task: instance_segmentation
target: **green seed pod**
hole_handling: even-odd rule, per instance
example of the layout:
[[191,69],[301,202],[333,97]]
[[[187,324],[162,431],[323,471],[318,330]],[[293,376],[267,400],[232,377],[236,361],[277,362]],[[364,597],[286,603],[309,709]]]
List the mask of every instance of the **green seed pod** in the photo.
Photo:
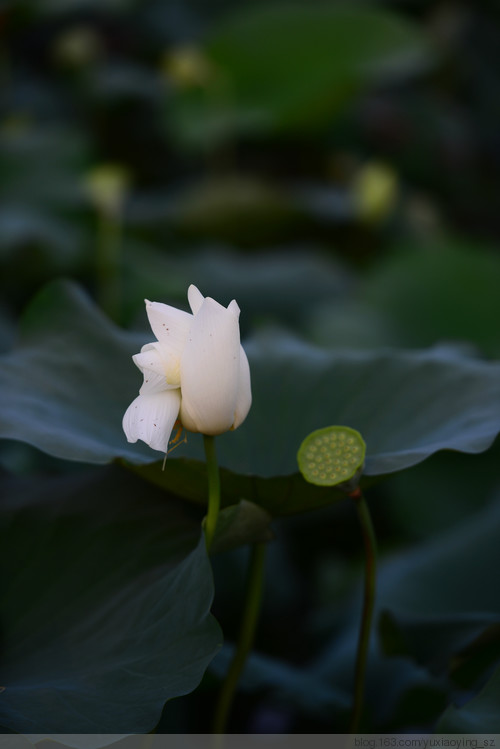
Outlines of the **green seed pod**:
[[348,427],[338,426],[331,426],[314,431],[305,438],[300,447],[297,456],[299,470],[308,482],[321,486],[334,486],[349,493],[357,488],[364,465],[366,446],[359,432]]

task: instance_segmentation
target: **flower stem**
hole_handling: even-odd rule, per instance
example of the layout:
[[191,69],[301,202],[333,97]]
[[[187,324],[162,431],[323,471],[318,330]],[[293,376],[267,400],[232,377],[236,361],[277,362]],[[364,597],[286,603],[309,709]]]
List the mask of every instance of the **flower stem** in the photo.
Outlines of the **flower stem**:
[[207,469],[208,483],[208,507],[205,525],[206,547],[208,552],[210,551],[215,533],[220,506],[220,479],[215,446],[215,439],[213,436],[203,435]]
[[98,300],[101,307],[115,322],[119,322],[121,310],[120,265],[122,220],[119,215],[108,215],[104,212],[100,212],[98,228],[98,249],[96,273],[97,277],[97,288]]
[[247,582],[244,607],[241,626],[235,651],[227,674],[221,690],[216,708],[213,729],[214,734],[225,734],[229,713],[240,676],[244,668],[246,660],[253,644],[256,627],[260,611],[263,587],[266,543],[257,543],[252,546]]
[[368,506],[360,489],[359,488],[349,495],[355,504],[361,528],[365,550],[365,575],[362,617],[359,635],[355,671],[353,711],[350,724],[349,733],[358,733],[363,706],[365,687],[366,668],[375,598],[376,582],[376,542],[374,530]]

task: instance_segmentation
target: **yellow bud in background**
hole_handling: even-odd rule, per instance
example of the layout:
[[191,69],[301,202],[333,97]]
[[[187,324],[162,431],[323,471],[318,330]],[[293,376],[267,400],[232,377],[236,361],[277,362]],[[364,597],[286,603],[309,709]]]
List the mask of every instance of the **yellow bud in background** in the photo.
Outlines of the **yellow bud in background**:
[[380,223],[394,211],[399,193],[399,182],[397,174],[391,167],[380,162],[369,162],[358,170],[353,179],[351,188],[356,215],[363,221],[367,223]]
[[80,25],[69,29],[60,34],[54,41],[52,49],[52,57],[58,63],[69,67],[76,68],[83,67],[93,62],[101,57],[103,50],[103,45],[100,37],[93,28],[84,25]]
[[164,55],[161,65],[162,70],[165,76],[172,81],[180,88],[186,88],[203,85],[209,81],[213,74],[212,64],[204,54],[201,49],[193,45],[184,45],[171,50]]
[[91,170],[86,176],[84,180],[84,186],[87,194],[90,200],[98,212],[110,218],[115,218],[120,215],[122,208],[130,187],[130,176],[128,171],[121,165],[105,164]]

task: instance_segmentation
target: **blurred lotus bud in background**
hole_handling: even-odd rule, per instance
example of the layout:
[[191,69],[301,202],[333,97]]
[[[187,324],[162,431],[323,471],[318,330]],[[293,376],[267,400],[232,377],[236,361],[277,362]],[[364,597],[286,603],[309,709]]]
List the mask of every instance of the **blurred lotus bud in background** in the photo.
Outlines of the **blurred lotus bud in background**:
[[84,185],[87,194],[90,201],[98,212],[110,218],[116,217],[120,215],[130,187],[130,174],[125,168],[119,165],[109,164],[105,164],[94,168],[85,176]]
[[399,195],[399,182],[397,173],[389,166],[383,163],[373,161],[366,164],[360,168],[354,176],[352,183],[352,193],[355,211],[360,220],[369,223],[381,223],[394,212]]
[[213,75],[213,67],[211,63],[200,48],[190,44],[186,44],[172,49],[165,53],[161,62],[161,69],[165,76],[180,88],[189,88],[195,86],[202,86],[208,83]]
[[94,62],[98,61],[103,55],[103,43],[101,37],[95,29],[89,26],[83,25],[79,25],[68,29],[63,32],[54,40],[52,50],[52,59],[58,64],[64,67],[76,69],[86,67]]

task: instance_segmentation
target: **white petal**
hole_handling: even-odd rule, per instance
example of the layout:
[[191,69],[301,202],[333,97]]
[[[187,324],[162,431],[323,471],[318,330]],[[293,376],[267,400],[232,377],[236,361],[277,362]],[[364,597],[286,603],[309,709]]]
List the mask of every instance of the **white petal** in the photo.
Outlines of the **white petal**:
[[252,402],[250,370],[247,357],[243,347],[240,347],[240,368],[238,386],[236,405],[234,416],[233,430],[239,427],[245,419],[250,409]]
[[140,354],[137,354],[132,357],[134,362],[144,375],[144,382],[140,390],[140,394],[158,392],[175,387],[180,387],[180,357],[171,351],[169,347],[159,343],[151,343],[142,347]]
[[133,443],[141,439],[153,449],[166,454],[167,448],[173,426],[178,416],[180,403],[180,390],[176,389],[150,395],[139,395],[131,404],[124,415],[122,425],[128,441]]
[[206,298],[194,318],[191,330],[181,358],[181,420],[186,429],[210,435],[219,434],[228,430],[233,424],[238,392],[240,371],[240,338],[238,321],[234,314],[210,298]]
[[236,301],[232,300],[228,306],[227,310],[231,311],[239,320],[240,313],[240,309]]
[[180,356],[188,334],[192,320],[192,315],[188,313],[165,304],[154,302],[150,302],[146,299],[146,310],[151,327],[158,341],[169,347],[172,353]]
[[188,289],[187,296],[188,294],[188,301],[190,305],[192,312],[194,315],[198,312],[202,305],[204,300],[203,296],[196,286],[191,284]]

